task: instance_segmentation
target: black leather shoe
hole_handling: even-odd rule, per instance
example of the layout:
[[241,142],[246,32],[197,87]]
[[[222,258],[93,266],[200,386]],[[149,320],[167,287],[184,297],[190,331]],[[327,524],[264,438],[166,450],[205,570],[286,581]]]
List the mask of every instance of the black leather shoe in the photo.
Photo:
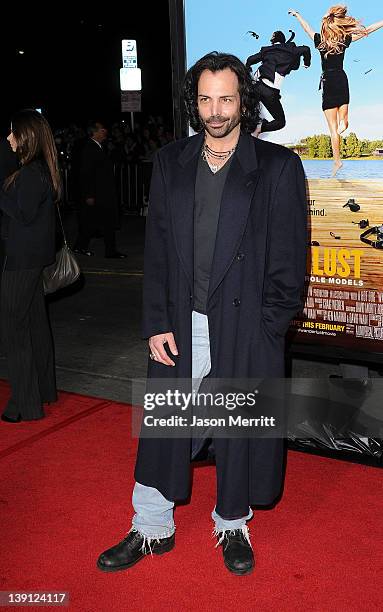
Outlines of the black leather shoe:
[[105,254],[105,258],[110,258],[123,259],[127,258],[127,255],[123,253],[116,251],[114,252]]
[[221,543],[222,547],[224,561],[225,565],[229,571],[237,575],[246,575],[251,573],[255,565],[254,555],[250,544],[248,540],[241,529],[229,531],[225,532],[224,537]]
[[103,552],[98,558],[97,565],[100,570],[107,572],[113,572],[129,568],[135,564],[151,552],[158,555],[171,551],[174,547],[175,543],[175,534],[169,537],[151,541],[150,548],[146,541],[144,551],[142,549],[144,538],[139,532],[133,530],[118,544]]
[[90,257],[94,256],[94,252],[84,249],[73,248],[72,251],[76,254],[83,255],[89,257]]
[[11,417],[4,414],[1,415],[1,420],[5,422],[12,423],[18,423],[22,420],[20,414],[15,417]]

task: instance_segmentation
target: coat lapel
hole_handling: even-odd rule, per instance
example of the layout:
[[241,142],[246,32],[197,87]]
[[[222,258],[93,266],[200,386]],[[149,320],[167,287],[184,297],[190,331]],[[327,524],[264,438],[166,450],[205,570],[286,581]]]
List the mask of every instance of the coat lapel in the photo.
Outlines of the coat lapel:
[[219,285],[237,252],[245,229],[253,195],[259,179],[260,173],[258,166],[253,137],[242,132],[236,149],[226,181],[222,197],[213,259],[210,278],[208,301]]
[[193,243],[194,235],[194,214],[195,184],[200,151],[203,143],[204,137],[204,133],[200,133],[190,138],[187,144],[181,152],[178,158],[178,167],[174,176],[174,180],[171,191],[171,202],[173,225],[177,253],[190,284],[191,289],[193,286],[193,281],[194,247]]
[[[211,271],[208,299],[211,297],[223,278],[237,252],[245,229],[252,199],[260,175],[253,138],[249,135],[241,133],[237,148],[226,180],[222,198],[218,223],[216,240]],[[177,252],[191,287],[193,287],[194,243],[194,216],[195,184],[199,157],[205,134],[200,133],[190,139],[178,157],[178,167],[174,177],[171,189],[171,205],[174,235]]]

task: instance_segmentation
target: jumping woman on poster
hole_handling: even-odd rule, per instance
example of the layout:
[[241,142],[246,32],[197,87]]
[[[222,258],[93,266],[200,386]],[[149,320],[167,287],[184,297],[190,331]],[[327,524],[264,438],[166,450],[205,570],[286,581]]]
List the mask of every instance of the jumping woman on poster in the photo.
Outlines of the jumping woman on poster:
[[322,73],[320,83],[322,90],[322,106],[330,131],[334,161],[332,177],[336,174],[343,164],[340,158],[340,136],[348,127],[349,90],[348,79],[343,67],[345,50],[351,43],[367,36],[383,26],[383,20],[367,27],[363,26],[359,20],[347,14],[347,6],[335,5],[329,9],[322,19],[320,34],[315,32],[298,11],[289,10],[289,14],[297,18],[302,27],[314,42],[315,46],[321,54],[322,66]]

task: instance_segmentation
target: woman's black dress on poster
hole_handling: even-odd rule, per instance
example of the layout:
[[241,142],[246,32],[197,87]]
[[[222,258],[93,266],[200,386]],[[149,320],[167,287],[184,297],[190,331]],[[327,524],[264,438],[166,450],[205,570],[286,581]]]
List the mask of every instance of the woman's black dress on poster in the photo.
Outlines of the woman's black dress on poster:
[[[343,68],[343,64],[345,53],[345,49],[352,43],[352,35],[346,35],[344,42],[344,48],[343,52],[336,54],[328,54],[327,57],[325,51],[320,50],[322,65],[322,72],[320,84],[320,89],[322,86],[322,110],[337,108],[345,104],[349,104],[350,96],[349,91],[348,78]],[[321,37],[319,33],[315,33],[314,38],[315,47],[317,48],[321,42]]]

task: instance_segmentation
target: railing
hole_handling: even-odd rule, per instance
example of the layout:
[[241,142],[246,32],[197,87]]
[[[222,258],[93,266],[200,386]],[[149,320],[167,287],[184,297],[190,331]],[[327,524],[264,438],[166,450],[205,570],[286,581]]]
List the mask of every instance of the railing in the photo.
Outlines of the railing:
[[[137,163],[129,162],[122,164],[114,164],[114,172],[116,183],[116,189],[121,213],[127,215],[145,216],[147,212],[150,182],[151,178],[153,163],[148,161],[143,161]],[[61,167],[61,172],[63,187],[63,195],[62,200],[65,205],[76,207],[78,196],[75,181],[75,175],[70,164]]]
[[117,166],[115,165],[115,173],[117,188],[121,210],[123,214],[146,215],[149,196],[149,190],[153,164],[150,162],[141,162],[139,163],[129,163]]

